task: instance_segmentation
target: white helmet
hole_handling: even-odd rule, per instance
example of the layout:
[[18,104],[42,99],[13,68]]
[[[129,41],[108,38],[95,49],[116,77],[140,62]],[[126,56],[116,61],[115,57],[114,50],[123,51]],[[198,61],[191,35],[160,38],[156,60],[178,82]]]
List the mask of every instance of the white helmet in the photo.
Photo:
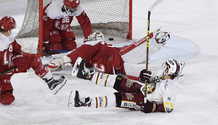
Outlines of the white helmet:
[[87,41],[93,41],[100,40],[104,40],[104,36],[100,31],[96,31],[92,33],[88,36]]
[[180,63],[176,60],[174,59],[170,59],[166,61],[162,64],[162,68],[164,69],[164,75],[169,75],[173,77],[173,79],[179,76],[180,76],[181,73],[183,68],[182,63]]

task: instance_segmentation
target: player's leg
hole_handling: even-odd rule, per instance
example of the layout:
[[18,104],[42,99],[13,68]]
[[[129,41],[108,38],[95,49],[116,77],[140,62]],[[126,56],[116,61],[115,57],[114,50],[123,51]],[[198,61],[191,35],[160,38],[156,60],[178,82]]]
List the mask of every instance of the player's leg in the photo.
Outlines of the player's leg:
[[67,80],[66,80],[64,76],[60,76],[56,78],[47,68],[47,67],[44,66],[46,65],[43,65],[41,60],[38,55],[32,54],[27,54],[29,55],[25,55],[25,59],[27,62],[28,68],[32,68],[35,72],[36,76],[37,75],[44,80],[47,84],[50,90],[52,90],[55,95],[65,84]]
[[108,108],[115,107],[126,108],[139,110],[140,108],[140,103],[142,103],[144,98],[144,96],[140,93],[135,93],[137,92],[131,93],[118,93],[118,92],[111,94],[107,96],[101,96],[92,98],[90,97],[80,97],[79,92],[77,91],[72,91],[69,98],[68,105],[70,107],[84,107],[101,108]]
[[63,49],[68,51],[71,50],[75,49],[77,46],[76,42],[75,41],[75,36],[73,32],[71,27],[69,26],[67,29],[61,32],[60,32],[62,39],[62,43]]
[[13,95],[13,88],[11,84],[10,77],[11,79],[11,76],[3,75],[2,77],[1,75],[0,84],[0,103],[5,104],[3,105],[8,105],[12,103],[15,99],[15,97]]
[[49,36],[50,34],[49,38],[49,42],[50,43],[46,44],[45,48],[45,52],[54,54],[57,53],[58,50],[63,50],[63,49],[62,45],[61,40],[62,42],[59,30],[56,30],[54,27],[53,29],[50,33]]

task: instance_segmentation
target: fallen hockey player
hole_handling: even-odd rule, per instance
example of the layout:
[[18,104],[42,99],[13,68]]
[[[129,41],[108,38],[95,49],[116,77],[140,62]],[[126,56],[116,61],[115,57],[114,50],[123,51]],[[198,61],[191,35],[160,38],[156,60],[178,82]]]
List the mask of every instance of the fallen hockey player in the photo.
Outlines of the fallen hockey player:
[[176,87],[177,81],[180,77],[184,66],[184,63],[179,62],[174,59],[170,59],[164,62],[159,72],[155,73],[147,70],[143,70],[140,72],[139,81],[143,83],[146,81],[148,85],[147,86],[147,103],[144,103],[144,93],[145,95],[144,87],[144,83],[143,85],[139,83],[132,81],[121,75],[111,75],[103,73],[97,72],[91,74],[88,69],[84,66],[85,60],[78,57],[78,68],[74,67],[75,72],[76,73],[72,74],[80,78],[88,80],[91,80],[94,84],[106,87],[111,87],[117,91],[117,92],[111,94],[107,96],[94,97],[94,98],[89,97],[81,98],[78,91],[72,91],[69,98],[68,107],[81,107],[104,108],[108,108],[112,107],[127,108],[136,110],[140,110],[145,113],[156,112],[165,112],[169,113],[173,111],[175,102],[176,94]]
[[[94,69],[100,72],[111,74],[122,74],[127,75],[129,74],[138,76],[140,72],[143,68],[132,68],[131,65],[137,66],[140,63],[145,63],[146,57],[145,55],[146,51],[146,37],[143,38],[136,42],[134,42],[130,45],[119,48],[114,47],[106,43],[104,39],[104,35],[100,32],[95,32],[90,35],[89,35],[86,43],[85,43],[80,47],[76,49],[66,56],[62,58],[57,59],[53,60],[48,64],[48,68],[52,71],[59,70],[65,65],[63,64],[69,63],[74,64],[77,58],[81,57],[86,60],[85,67],[90,68],[94,67]],[[153,54],[162,48],[170,37],[169,33],[158,30],[159,31],[152,32],[150,35],[150,50],[149,54],[151,55]],[[138,69],[138,72],[134,71],[134,69]]]

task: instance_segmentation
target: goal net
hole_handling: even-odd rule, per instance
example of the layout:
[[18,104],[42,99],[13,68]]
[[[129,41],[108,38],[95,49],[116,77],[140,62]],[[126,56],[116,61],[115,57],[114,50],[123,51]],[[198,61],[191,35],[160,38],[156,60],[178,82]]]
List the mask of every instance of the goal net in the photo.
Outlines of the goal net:
[[[115,36],[127,39],[132,39],[132,0],[80,0],[82,6],[89,17],[93,27],[92,31],[96,31],[97,30],[103,32],[103,34],[109,37],[111,36]],[[42,44],[43,40],[41,39],[43,30],[42,27],[42,19],[43,7],[44,7],[52,1],[53,0],[28,0],[26,11],[22,27],[16,36],[17,41],[20,43],[24,52],[29,53],[42,54]],[[81,37],[83,37],[82,32],[82,30],[79,24],[75,18],[71,24],[71,25],[76,38]]]

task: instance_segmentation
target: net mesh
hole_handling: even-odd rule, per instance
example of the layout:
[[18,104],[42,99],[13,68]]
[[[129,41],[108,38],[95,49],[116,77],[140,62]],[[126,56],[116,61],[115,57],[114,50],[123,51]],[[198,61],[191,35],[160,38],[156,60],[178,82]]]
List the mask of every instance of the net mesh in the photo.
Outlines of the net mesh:
[[[126,37],[129,31],[129,0],[80,0],[82,6],[89,17],[92,24],[93,30],[93,31],[97,30],[103,32],[103,34],[108,35],[113,35],[118,36],[123,38],[127,38]],[[37,53],[37,44],[33,42],[38,42],[39,30],[39,0],[28,0],[25,17],[24,18],[23,24],[20,31],[18,33],[16,37],[17,41],[23,44],[28,44],[31,48],[31,52],[27,48],[23,51],[27,51],[28,53]],[[71,24],[71,25],[76,37],[80,37],[82,33],[82,30],[79,24],[75,18]],[[45,6],[52,1],[50,0],[43,0],[43,6]],[[33,46],[36,50],[32,52],[33,48]],[[29,38],[31,38],[29,41],[25,39]],[[24,42],[28,41],[28,43]]]

